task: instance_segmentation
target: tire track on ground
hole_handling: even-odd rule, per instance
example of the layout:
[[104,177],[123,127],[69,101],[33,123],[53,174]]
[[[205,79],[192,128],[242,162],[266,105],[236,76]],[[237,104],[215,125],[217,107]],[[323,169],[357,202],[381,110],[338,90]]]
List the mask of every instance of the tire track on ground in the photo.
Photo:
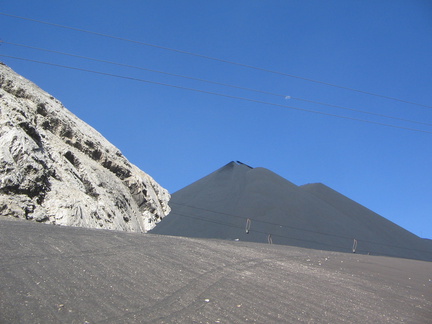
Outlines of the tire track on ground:
[[146,307],[134,312],[129,313],[122,316],[109,318],[97,323],[126,323],[132,320],[136,321],[139,316],[141,323],[154,323],[157,321],[169,321],[174,317],[186,314],[190,314],[202,307],[207,303],[205,299],[200,297],[204,296],[205,292],[224,278],[233,273],[257,267],[270,261],[269,260],[257,259],[249,259],[242,261],[216,267],[198,276],[171,294],[150,307]]

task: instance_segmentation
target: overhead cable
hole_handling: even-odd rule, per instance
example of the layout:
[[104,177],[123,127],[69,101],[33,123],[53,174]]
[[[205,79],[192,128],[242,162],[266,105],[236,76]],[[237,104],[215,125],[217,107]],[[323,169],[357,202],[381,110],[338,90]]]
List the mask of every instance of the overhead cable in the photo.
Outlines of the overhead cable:
[[388,127],[423,133],[432,134],[432,131],[429,131],[418,129],[390,124],[373,121],[346,116],[308,109],[263,101],[245,97],[242,97],[219,93],[199,89],[170,84],[121,75],[98,71],[75,67],[52,63],[41,61],[18,57],[0,54],[0,57],[5,57],[13,59],[48,65],[58,67],[102,75],[146,83],[169,87],[179,89],[214,95],[227,98],[245,101],[277,107],[306,112],[333,117],[350,120],[366,123]]
[[[188,215],[176,212],[176,215],[189,218],[207,222],[211,223],[225,226],[239,229],[243,229],[243,228],[232,224],[220,221],[217,221],[202,217]],[[295,238],[283,235],[277,234],[270,234],[274,237],[287,238],[295,241],[299,241],[311,243],[317,243],[316,241],[304,239],[305,238]],[[322,242],[321,245],[329,246],[330,247],[342,249],[346,249],[346,247]],[[249,231],[252,232],[266,235],[268,237],[269,234],[267,232],[254,229]]]
[[34,22],[52,26],[90,34],[108,38],[142,45],[160,49],[206,59],[228,64],[239,66],[246,68],[279,75],[298,79],[319,84],[368,95],[409,104],[428,108],[432,108],[432,106],[414,102],[380,94],[339,85],[331,83],[308,78],[273,70],[268,69],[223,59],[187,51],[172,48],[140,41],[93,31],[83,29],[34,19],[0,12],[0,15],[2,15],[10,17]]
[[246,87],[238,86],[200,78],[182,75],[143,67],[121,63],[105,60],[94,58],[84,56],[75,54],[67,53],[59,51],[41,48],[22,44],[13,43],[5,41],[0,40],[0,44],[5,44],[22,47],[28,48],[41,51],[49,52],[62,55],[78,58],[99,62],[119,66],[141,70],[151,72],[182,78],[218,85],[235,88],[237,89],[250,91],[257,92],[264,94],[276,96],[281,97],[286,97],[286,94],[279,94],[261,90],[254,89]]
[[330,107],[362,113],[375,116],[380,117],[396,120],[407,122],[424,125],[431,126],[432,126],[432,124],[431,123],[416,121],[409,119],[386,115],[362,110],[338,105],[311,100],[303,98],[294,97],[290,96],[289,99],[306,102]]
[[[267,241],[271,244],[275,243],[272,238],[274,237],[288,239],[292,241],[297,241],[318,244],[323,247],[327,247],[336,248],[342,251],[350,251],[350,246],[345,246],[333,244],[331,243],[319,242],[315,240],[310,240],[303,238],[295,237],[286,235],[270,233],[263,231],[255,229],[251,229],[249,233],[256,233],[261,234],[267,236]],[[175,212],[175,215],[215,224],[222,225],[228,227],[239,229],[239,234],[243,229],[243,227],[235,225],[231,223],[209,219],[204,217],[188,215],[186,214]],[[360,242],[376,245],[386,246],[388,247],[424,253],[430,253],[430,251],[420,250],[406,247],[396,246],[388,244],[363,240]],[[380,252],[370,249],[364,250],[358,249],[356,244],[356,252],[367,254],[371,253],[377,255],[383,254],[383,255],[399,257],[399,255],[388,253],[390,252]],[[348,238],[351,240],[353,238]]]
[[287,96],[286,94],[282,94],[271,92],[245,87],[199,78],[182,75],[158,70],[151,69],[133,65],[121,63],[100,59],[64,52],[37,47],[4,41],[0,41],[0,43],[41,51],[53,53],[87,60],[109,64],[124,67],[136,69],[150,72],[172,76],[202,82],[238,89],[248,91],[285,98],[285,99],[301,101],[335,108],[357,112],[380,117],[423,125],[432,126],[432,124],[430,123],[423,122],[402,118],[381,114],[343,106],[326,103],[292,96]]
[[269,225],[282,228],[287,228],[301,231],[306,232],[310,232],[316,234],[342,238],[347,239],[351,239],[351,237],[333,234],[312,230],[305,229],[288,225],[281,224],[267,221],[264,220],[252,219],[241,216],[229,213],[220,212],[211,210],[205,208],[193,206],[185,204],[176,203],[170,201],[170,204],[173,204],[190,208],[203,211],[222,215],[232,217],[249,220],[248,222],[247,220],[247,226],[249,223],[249,228],[250,230],[250,225],[252,220],[255,222]]
[[[237,218],[249,220],[249,222],[253,221],[257,223],[261,223],[271,225],[277,228],[284,228],[293,229],[299,231],[322,235],[333,237],[341,238],[349,240],[353,240],[353,238],[349,236],[340,235],[332,233],[326,233],[314,230],[306,229],[283,224],[265,221],[254,218],[249,218],[233,214],[230,214],[211,210],[199,207],[195,207],[190,205],[176,203],[170,202],[170,204],[174,204],[208,212]],[[235,228],[242,229],[242,227],[233,224],[201,217],[197,216],[186,215],[182,213],[175,211],[174,214],[176,215],[198,219]],[[416,249],[372,241],[366,240],[361,240],[362,242],[367,243],[389,247],[413,251],[430,253],[430,251]],[[249,229],[249,232],[254,232],[264,234],[272,234],[270,235],[286,238],[294,238],[289,236],[279,234],[269,233],[264,231],[260,231],[255,229]],[[355,251],[357,248],[357,239],[354,239],[354,243],[352,249]],[[295,238],[297,240],[311,242],[317,242],[303,239]]]

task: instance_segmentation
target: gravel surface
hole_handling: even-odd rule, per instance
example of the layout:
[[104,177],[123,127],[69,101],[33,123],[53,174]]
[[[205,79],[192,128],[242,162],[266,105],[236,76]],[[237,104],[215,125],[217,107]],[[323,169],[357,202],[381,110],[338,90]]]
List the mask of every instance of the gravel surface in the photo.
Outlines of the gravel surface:
[[0,323],[291,323],[295,322],[318,323],[430,323],[432,316],[432,262],[313,250],[286,246],[164,236],[46,225],[23,221],[0,219]]

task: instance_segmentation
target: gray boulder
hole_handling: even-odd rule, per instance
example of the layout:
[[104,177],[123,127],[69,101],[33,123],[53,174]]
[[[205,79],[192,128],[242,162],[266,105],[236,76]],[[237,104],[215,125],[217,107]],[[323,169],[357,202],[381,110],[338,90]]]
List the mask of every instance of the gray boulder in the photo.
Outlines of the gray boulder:
[[111,229],[138,232],[145,232],[153,228],[170,210],[168,203],[170,194],[149,176],[127,160],[117,148],[110,143],[97,131],[70,112],[57,100],[31,82],[17,74],[4,64],[0,65],[0,216],[7,216],[60,225]]

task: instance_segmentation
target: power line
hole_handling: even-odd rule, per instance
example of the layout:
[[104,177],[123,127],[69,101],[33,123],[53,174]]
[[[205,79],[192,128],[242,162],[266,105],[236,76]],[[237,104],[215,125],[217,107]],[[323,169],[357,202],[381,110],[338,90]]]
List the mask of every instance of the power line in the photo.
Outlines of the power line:
[[[350,240],[354,239],[352,237],[329,233],[306,229],[283,224],[266,221],[253,218],[247,217],[211,210],[205,208],[199,207],[183,204],[172,202],[169,203],[174,204],[180,206],[188,207],[189,208],[203,211],[221,215],[238,218],[244,220],[247,224],[249,219],[249,228],[248,226],[249,231],[254,231],[251,228],[251,221],[264,224],[270,225],[279,228],[285,228],[322,235],[346,239]],[[422,252],[429,252],[431,251],[426,251],[414,249],[398,246],[382,243],[371,241],[362,240],[362,242],[365,242],[373,244],[397,248],[417,251]],[[259,232],[266,234],[273,234],[269,233]],[[235,226],[233,227],[240,228],[242,227]],[[173,212],[177,215],[177,211]],[[280,237],[286,237],[285,235]]]
[[286,97],[286,95],[273,93],[271,92],[260,90],[229,84],[213,81],[205,79],[187,76],[168,72],[146,68],[138,66],[121,63],[105,60],[83,56],[75,54],[67,53],[59,51],[47,49],[26,45],[8,42],[6,41],[0,41],[0,44],[7,44],[15,46],[23,47],[41,51],[49,52],[88,60],[104,63],[125,67],[151,72],[168,75],[197,81],[218,85],[239,89],[244,90],[256,92],[280,97]]
[[[351,245],[345,246],[336,245],[312,240],[279,234],[274,234],[274,232],[269,232],[257,230],[251,227],[249,230],[250,233],[257,233],[273,237],[278,237],[292,240],[305,242],[343,249],[344,250],[348,250],[352,249]],[[237,229],[241,232],[245,230],[243,226],[238,226],[234,224],[221,221],[198,216],[187,215],[179,212],[174,212],[177,216],[190,218],[211,223],[225,226]],[[393,248],[424,253],[431,253],[430,251],[422,250],[382,243],[364,240],[361,238],[360,243],[367,243],[373,245],[378,245]],[[334,234],[327,234],[310,230],[295,228],[296,229],[302,231],[342,238],[349,240],[350,242],[354,239],[351,237],[347,237]],[[232,216],[244,219],[248,219],[245,217],[241,217],[241,216],[223,213],[208,210],[208,211],[216,214],[220,214]],[[366,250],[356,249],[357,252],[367,253],[369,252],[377,254],[384,252],[379,252],[371,250]],[[292,228],[289,226],[275,224],[276,226],[281,227],[285,227]],[[250,219],[259,222],[265,222],[254,219]],[[187,205],[182,205],[188,207],[195,208]],[[273,222],[268,224],[274,224]],[[196,208],[197,209],[203,209],[201,208]]]
[[[238,97],[201,90],[197,89],[189,88],[157,82],[112,74],[78,68],[56,64],[21,58],[4,55],[0,55],[0,56],[5,57],[27,61],[44,64],[76,70],[104,75],[137,81],[160,85],[172,87],[180,89],[194,91],[221,96],[229,98],[237,99],[260,103],[264,104],[273,105],[309,112],[321,113],[322,112],[311,111],[299,108],[282,105],[259,101],[253,99]],[[345,236],[303,229],[290,226],[254,219],[249,219],[255,221],[279,227],[282,227],[324,235],[348,239],[352,239],[352,238]],[[204,210],[205,211],[244,219],[248,219],[241,216],[213,211],[207,209],[181,204],[177,204],[191,208]],[[237,227],[227,223],[214,221],[198,217],[176,213],[176,214],[187,217],[196,218],[212,222],[214,223],[243,229],[243,227]],[[397,246],[381,243],[369,241],[362,241],[368,243],[404,249],[423,252],[429,252]],[[270,235],[303,241],[307,241],[302,239],[289,237],[281,235],[270,233]],[[249,228],[248,230],[252,232],[262,233],[267,235],[268,233],[256,230],[252,230]],[[329,116],[333,116],[343,118],[354,119],[348,117],[333,115]],[[400,127],[392,125],[385,125],[388,126],[400,128]],[[328,246],[330,244],[321,243]],[[421,132],[432,133],[426,131]],[[325,113],[321,114],[329,115]],[[309,241],[316,243],[315,241]]]
[[[228,223],[220,221],[217,221],[202,217],[188,215],[176,212],[175,214],[182,217],[186,217],[188,218],[195,219],[211,223],[221,225],[238,229],[244,230],[243,227],[238,226]],[[341,249],[345,249],[349,250],[349,248],[344,247],[325,243],[308,240],[300,238],[296,238],[278,234],[272,234],[270,233],[273,236],[283,238],[291,239],[297,241],[301,241],[311,243],[316,243],[327,246],[334,247]],[[262,234],[266,235],[270,234],[266,232],[253,229],[250,230],[250,232]]]
[[299,98],[290,96],[289,99],[311,103],[330,107],[362,113],[380,117],[407,122],[424,125],[428,126],[432,126],[432,124],[424,122],[416,121],[408,119],[392,116],[376,113],[348,107],[337,105],[321,102],[307,99],[303,98]]
[[[350,237],[340,235],[332,234],[321,232],[304,229],[292,226],[275,223],[263,220],[253,219],[255,218],[249,218],[237,215],[221,212],[211,210],[204,208],[189,205],[172,202],[169,203],[173,204],[190,208],[204,211],[231,217],[239,218],[243,220],[248,220],[252,221],[269,225],[283,228],[287,228],[306,232],[311,232],[311,233],[324,235],[337,237],[347,239],[353,239]],[[251,226],[249,224],[249,230]]]
[[41,51],[63,55],[87,60],[109,64],[124,67],[136,69],[150,72],[172,76],[181,78],[213,84],[248,91],[290,99],[300,101],[321,105],[340,109],[347,110],[380,117],[423,125],[432,126],[431,123],[422,122],[386,115],[347,107],[301,98],[261,90],[245,87],[199,78],[193,77],[157,70],[147,68],[100,59],[64,52],[37,47],[4,41],[0,41],[0,43]]
[[368,95],[418,106],[428,108],[432,108],[432,106],[418,103],[393,97],[357,89],[317,80],[286,73],[278,71],[254,66],[246,64],[223,59],[187,51],[172,48],[153,44],[121,37],[97,32],[87,30],[83,29],[34,19],[0,12],[0,15],[6,16],[52,26],[86,33],[108,38],[137,44],[183,54],[215,61],[228,64],[239,66],[250,69],[274,74],[298,79],[319,84]]
[[346,116],[339,115],[308,109],[274,103],[248,98],[219,93],[203,90],[181,86],[148,80],[132,77],[125,76],[104,72],[97,71],[81,68],[40,61],[29,59],[6,55],[0,54],[0,57],[5,57],[25,61],[59,67],[80,71],[113,77],[134,81],[164,86],[179,89],[214,95],[227,98],[241,100],[261,104],[294,110],[312,113],[360,122],[406,130],[423,133],[432,134],[432,131],[423,130],[400,126],[367,120]]
[[423,130],[405,127],[389,124],[360,119],[352,117],[333,114],[307,109],[291,106],[274,103],[247,98],[212,92],[203,90],[175,85],[153,81],[136,78],[103,72],[80,68],[57,64],[46,62],[23,58],[5,55],[0,55],[0,56],[15,59],[37,63],[59,67],[86,72],[108,76],[153,84],[171,87],[175,88],[220,96],[228,98],[242,100],[256,103],[269,105],[297,110],[301,111],[314,113],[329,116],[363,122],[373,124],[407,130],[432,134],[432,132]]
[[[250,218],[232,214],[211,210],[204,208],[183,204],[172,202],[169,203],[190,208],[204,211],[216,214],[233,217],[241,219],[247,223],[249,219],[249,226],[247,227],[250,232],[255,232],[265,234],[270,234],[286,238],[291,238],[291,237],[255,230],[251,225],[250,227],[251,221],[271,225],[280,228],[287,228],[311,233],[352,240],[352,237],[334,234],[311,230],[277,223],[260,220],[254,218]],[[409,250],[421,252],[425,252],[430,253],[430,251],[421,250],[388,244],[365,240],[361,240],[362,242],[396,248]],[[243,227],[233,225],[228,223],[200,218],[202,219],[208,221],[236,228],[243,229]],[[199,216],[194,216],[186,215],[179,213],[175,210],[174,214],[188,217],[199,218]]]

